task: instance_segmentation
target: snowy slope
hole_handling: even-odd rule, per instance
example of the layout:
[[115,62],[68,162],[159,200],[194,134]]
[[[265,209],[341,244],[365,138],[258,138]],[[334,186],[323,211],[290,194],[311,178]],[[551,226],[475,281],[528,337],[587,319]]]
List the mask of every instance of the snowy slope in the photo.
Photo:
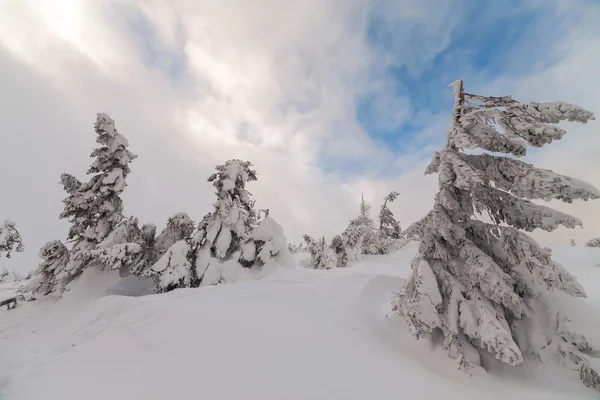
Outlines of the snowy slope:
[[[392,293],[400,288],[409,272],[409,264],[416,246],[411,245],[386,257],[371,256],[349,268],[326,271],[283,269],[263,280],[195,289],[184,289],[165,294],[137,297],[107,294],[125,292],[130,288],[137,296],[147,290],[145,283],[122,282],[116,277],[90,271],[78,287],[59,302],[51,299],[25,304],[10,312],[0,311],[0,393],[7,399],[103,399],[249,399],[350,399],[504,399],[511,396],[524,399],[593,399],[598,395],[581,385],[576,374],[530,362],[521,367],[505,367],[496,362],[489,366],[491,373],[475,372],[473,378],[461,373],[443,351],[435,349],[426,341],[416,341],[405,331],[401,317],[386,317]],[[586,277],[581,279],[590,295],[590,304],[600,308],[600,267],[600,251],[576,248],[556,249],[555,256],[559,262],[573,261],[572,272]]]

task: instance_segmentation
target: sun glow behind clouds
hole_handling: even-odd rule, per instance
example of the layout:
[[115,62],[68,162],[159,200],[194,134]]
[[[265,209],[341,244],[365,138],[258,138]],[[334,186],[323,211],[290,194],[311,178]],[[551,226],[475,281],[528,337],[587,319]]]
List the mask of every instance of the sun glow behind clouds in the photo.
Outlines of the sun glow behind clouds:
[[[196,220],[210,209],[214,190],[205,182],[215,166],[229,158],[248,159],[254,163],[260,175],[252,190],[260,207],[269,208],[292,241],[299,241],[302,234],[331,236],[342,231],[356,212],[361,193],[376,206],[392,189],[402,193],[393,208],[404,227],[429,211],[435,191],[436,176],[422,176],[433,151],[443,143],[452,97],[446,85],[460,75],[474,92],[502,95],[510,93],[521,100],[566,100],[599,111],[600,98],[595,73],[599,33],[597,8],[579,0],[546,2],[509,0],[509,5],[497,6],[475,0],[425,0],[418,4],[409,0],[254,0],[0,0],[0,106],[1,165],[19,165],[32,154],[55,156],[52,171],[31,161],[30,190],[9,175],[10,168],[0,168],[0,180],[9,194],[0,196],[0,219],[10,217],[23,227],[23,234],[31,238],[32,266],[36,264],[35,250],[47,240],[63,237],[67,229],[57,221],[64,192],[55,182],[62,171],[83,177],[94,138],[90,123],[99,110],[110,114],[130,141],[133,152],[139,154],[125,194],[126,212],[159,225],[175,212],[186,211]],[[598,158],[580,149],[593,149],[592,132],[597,125],[583,126],[581,143],[572,134],[554,146],[558,153],[571,142],[570,154],[587,155],[576,163],[580,170],[564,170],[559,157],[549,156],[546,166],[582,179]],[[465,12],[469,5],[489,9],[485,15],[500,23],[492,30],[486,20],[475,24]],[[592,228],[577,237],[598,235],[600,227],[577,208],[572,212]],[[512,16],[524,14],[517,3],[529,3],[528,12],[545,23],[532,25]],[[40,211],[38,198],[49,199],[47,212]],[[499,47],[496,36],[515,38]],[[521,53],[536,54],[536,65]],[[573,16],[588,22],[572,24]],[[457,27],[469,31],[456,37]],[[553,12],[559,2],[567,8]],[[507,37],[505,28],[518,33]],[[548,25],[558,32],[549,36]],[[547,68],[551,60],[558,68]],[[500,70],[488,66],[510,66]]]

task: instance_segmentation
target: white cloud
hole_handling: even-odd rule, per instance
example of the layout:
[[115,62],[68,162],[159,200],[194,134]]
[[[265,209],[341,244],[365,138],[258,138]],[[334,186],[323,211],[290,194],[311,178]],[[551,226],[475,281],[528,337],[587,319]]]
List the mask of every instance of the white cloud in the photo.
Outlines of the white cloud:
[[[302,233],[332,235],[340,231],[357,210],[361,192],[377,206],[381,198],[393,189],[402,195],[392,207],[405,226],[427,212],[434,200],[436,176],[423,177],[423,170],[435,145],[443,140],[447,121],[446,115],[416,114],[424,129],[399,157],[369,137],[354,116],[357,99],[375,93],[379,95],[372,117],[380,119],[383,130],[409,119],[410,101],[390,88],[383,72],[387,66],[403,64],[414,70],[428,64],[448,42],[448,34],[462,18],[446,3],[427,3],[349,0],[261,1],[100,1],[52,0],[43,1],[0,2],[0,129],[3,141],[0,150],[0,181],[4,190],[0,200],[0,218],[11,217],[20,226],[28,247],[27,255],[16,255],[7,266],[25,271],[35,267],[37,249],[45,241],[66,236],[66,222],[57,220],[64,194],[57,180],[62,171],[83,177],[95,139],[92,128],[95,112],[109,112],[139,158],[134,161],[125,198],[126,212],[160,225],[174,212],[187,211],[196,221],[212,208],[213,190],[206,180],[215,165],[233,157],[251,160],[259,173],[259,181],[249,186],[262,208],[270,208],[291,239],[298,242]],[[590,49],[599,36],[594,26],[583,26],[573,32],[573,36],[563,40],[581,45],[581,50],[561,50],[559,62],[536,77],[515,77],[504,88],[514,87],[539,100],[550,94],[600,110],[596,89],[583,79],[593,71]],[[392,55],[368,41],[368,16],[377,14],[397,29]],[[585,142],[591,137],[587,129],[580,142],[565,142],[583,167],[594,155]],[[349,177],[322,167],[341,164],[360,167],[361,174]],[[585,179],[585,168],[573,168],[574,175]],[[381,170],[401,171],[398,176],[381,176]]]

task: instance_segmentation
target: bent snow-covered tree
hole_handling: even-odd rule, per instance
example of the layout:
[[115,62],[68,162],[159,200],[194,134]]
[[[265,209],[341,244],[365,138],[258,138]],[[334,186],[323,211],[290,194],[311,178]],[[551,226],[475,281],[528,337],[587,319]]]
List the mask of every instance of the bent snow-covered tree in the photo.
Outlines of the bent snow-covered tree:
[[7,219],[2,226],[0,224],[0,257],[4,254],[6,258],[10,258],[12,252],[24,252],[24,246],[22,242],[22,238],[13,221]]
[[381,236],[388,238],[400,239],[402,236],[401,229],[400,225],[389,208],[387,203],[391,203],[395,201],[400,194],[397,192],[393,191],[384,198],[384,202],[380,210],[379,217],[379,231]]
[[64,279],[68,282],[77,278],[85,267],[84,253],[92,249],[107,237],[112,230],[123,220],[123,205],[120,196],[126,186],[126,178],[130,170],[129,164],[137,157],[127,149],[129,144],[126,138],[116,130],[114,121],[107,114],[99,113],[94,126],[97,137],[96,141],[100,146],[92,151],[90,157],[95,159],[86,173],[95,175],[86,183],[82,183],[72,176],[64,173],[61,178],[65,190],[69,195],[63,202],[65,206],[64,210],[60,215],[60,219],[68,219],[71,224],[68,235],[68,239],[74,242],[71,251],[70,262],[61,273],[60,279]]
[[[440,152],[436,152],[425,173],[439,173],[439,189],[433,208],[425,218],[410,229],[420,240],[418,253],[412,263],[412,274],[405,288],[394,300],[394,308],[406,317],[409,327],[417,338],[429,337],[435,329],[443,333],[445,350],[465,369],[480,364],[481,349],[486,350],[500,360],[511,365],[521,365],[525,354],[536,355],[542,362],[554,359],[576,370],[584,365],[587,351],[594,350],[591,339],[573,330],[566,315],[550,305],[552,298],[562,292],[575,297],[585,297],[584,290],[573,276],[553,260],[549,251],[540,247],[532,238],[519,230],[531,231],[538,228],[551,232],[560,225],[571,228],[582,224],[578,219],[530,201],[558,199],[567,202],[600,198],[600,191],[585,182],[542,169],[513,158],[487,154],[468,154],[462,149],[480,149],[493,153],[505,153],[520,157],[526,153],[526,145],[540,147],[563,136],[566,131],[552,124],[565,120],[585,123],[593,118],[593,114],[575,105],[559,102],[522,104],[509,97],[486,97],[464,93],[462,81],[453,82],[455,97],[452,125],[447,134],[447,144]],[[488,215],[492,224],[475,218],[475,213]]]

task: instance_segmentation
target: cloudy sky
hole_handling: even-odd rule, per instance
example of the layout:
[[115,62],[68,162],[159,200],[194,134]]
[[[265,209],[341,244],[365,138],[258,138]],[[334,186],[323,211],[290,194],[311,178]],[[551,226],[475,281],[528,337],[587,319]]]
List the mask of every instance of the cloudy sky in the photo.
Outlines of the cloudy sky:
[[[37,251],[45,241],[66,236],[68,224],[57,219],[65,195],[58,183],[62,171],[83,179],[95,141],[93,125],[96,112],[107,112],[130,142],[130,149],[137,154],[124,196],[126,213],[162,227],[169,215],[185,210],[196,222],[211,209],[215,196],[207,179],[215,165],[233,157],[253,161],[260,179],[249,186],[261,208],[269,208],[293,242],[299,241],[303,233],[331,236],[342,230],[356,213],[361,193],[376,205],[392,189],[402,194],[392,208],[405,227],[431,208],[437,178],[422,173],[434,150],[443,144],[453,97],[447,85],[457,78],[465,79],[468,92],[495,95],[512,94],[521,101],[569,101],[600,113],[600,3],[596,0],[510,0],[490,2],[475,0],[254,0],[2,0],[0,4],[0,217],[15,220],[25,239],[27,252],[2,261],[0,266],[25,272],[37,266]],[[600,121],[582,125],[568,125],[569,134],[562,140],[527,155],[529,162],[600,185]],[[543,243],[565,243],[572,237],[581,241],[600,234],[600,202],[556,206],[581,218],[586,228],[535,234]]]

